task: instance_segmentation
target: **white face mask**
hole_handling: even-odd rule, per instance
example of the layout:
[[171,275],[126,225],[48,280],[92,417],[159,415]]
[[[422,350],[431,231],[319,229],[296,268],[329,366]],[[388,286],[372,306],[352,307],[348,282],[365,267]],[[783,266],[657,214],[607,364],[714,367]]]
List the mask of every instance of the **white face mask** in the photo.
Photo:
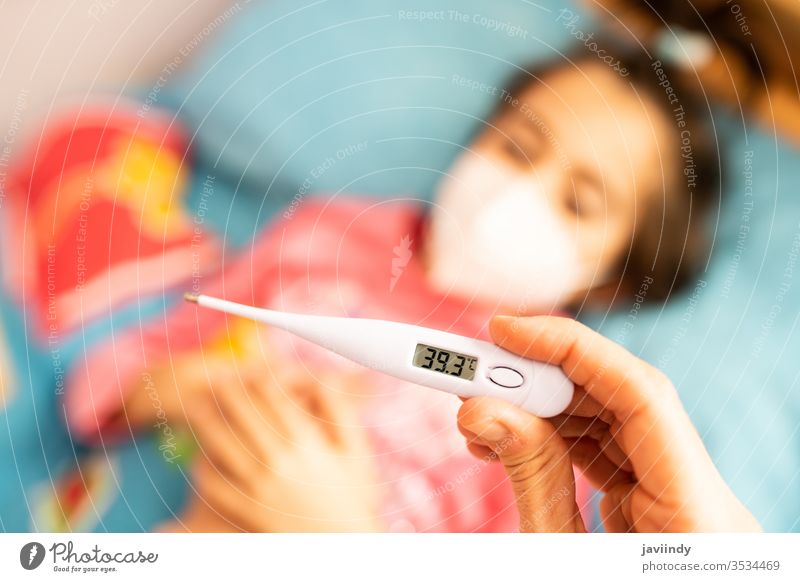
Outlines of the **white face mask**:
[[582,264],[575,243],[575,235],[556,214],[534,175],[523,174],[503,165],[470,153],[459,159],[439,188],[431,218],[428,246],[429,276],[436,287],[442,291],[505,305],[520,313],[528,311],[548,311],[566,303],[576,292],[587,289],[592,279],[592,269]]

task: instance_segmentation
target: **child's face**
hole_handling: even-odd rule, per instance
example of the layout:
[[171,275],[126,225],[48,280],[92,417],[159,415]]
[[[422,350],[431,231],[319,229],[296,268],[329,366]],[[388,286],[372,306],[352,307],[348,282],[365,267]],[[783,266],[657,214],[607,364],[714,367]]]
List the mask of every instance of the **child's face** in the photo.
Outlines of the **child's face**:
[[663,143],[668,135],[667,117],[644,95],[638,95],[624,78],[600,63],[560,69],[534,81],[489,124],[443,180],[435,200],[426,258],[433,283],[444,290],[486,299],[520,312],[550,310],[576,300],[588,289],[617,282],[616,268],[627,252],[635,230],[673,169],[662,164],[660,151],[671,151],[671,145]]

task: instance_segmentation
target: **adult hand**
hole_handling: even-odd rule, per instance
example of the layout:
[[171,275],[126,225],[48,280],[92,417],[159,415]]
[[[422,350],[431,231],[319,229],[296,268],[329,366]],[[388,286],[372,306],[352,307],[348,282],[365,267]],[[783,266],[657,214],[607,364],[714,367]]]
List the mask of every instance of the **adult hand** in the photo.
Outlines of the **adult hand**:
[[759,524],[734,495],[716,469],[668,378],[618,345],[571,319],[544,316],[519,318],[497,317],[491,322],[491,334],[497,345],[528,358],[560,366],[577,387],[573,401],[563,415],[550,419],[540,419],[502,400],[484,397],[467,400],[459,410],[458,423],[471,451],[481,457],[494,454],[505,466],[516,496],[522,531],[585,531],[576,502],[572,464],[576,465],[596,488],[605,493],[599,506],[606,531],[690,532],[695,531],[759,531]]

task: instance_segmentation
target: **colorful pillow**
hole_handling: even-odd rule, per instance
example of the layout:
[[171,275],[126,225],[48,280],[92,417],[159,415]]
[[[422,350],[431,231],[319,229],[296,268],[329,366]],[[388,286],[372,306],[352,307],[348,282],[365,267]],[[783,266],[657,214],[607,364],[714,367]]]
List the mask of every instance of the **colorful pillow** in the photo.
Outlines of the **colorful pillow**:
[[202,265],[193,260],[201,250],[212,256],[219,241],[199,229],[184,208],[189,172],[187,168],[188,141],[182,129],[163,113],[141,119],[133,102],[114,105],[97,102],[78,110],[66,112],[43,127],[36,144],[29,147],[9,175],[2,242],[5,282],[14,297],[26,307],[40,339],[65,335],[132,299],[167,289],[194,276],[199,278]]

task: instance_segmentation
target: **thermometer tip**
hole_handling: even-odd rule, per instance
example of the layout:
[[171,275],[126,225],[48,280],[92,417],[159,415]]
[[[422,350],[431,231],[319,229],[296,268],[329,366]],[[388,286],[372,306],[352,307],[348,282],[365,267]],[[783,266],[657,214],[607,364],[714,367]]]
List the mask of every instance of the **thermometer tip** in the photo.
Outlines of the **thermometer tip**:
[[186,292],[184,296],[185,301],[193,303],[198,303],[199,296],[196,294]]

